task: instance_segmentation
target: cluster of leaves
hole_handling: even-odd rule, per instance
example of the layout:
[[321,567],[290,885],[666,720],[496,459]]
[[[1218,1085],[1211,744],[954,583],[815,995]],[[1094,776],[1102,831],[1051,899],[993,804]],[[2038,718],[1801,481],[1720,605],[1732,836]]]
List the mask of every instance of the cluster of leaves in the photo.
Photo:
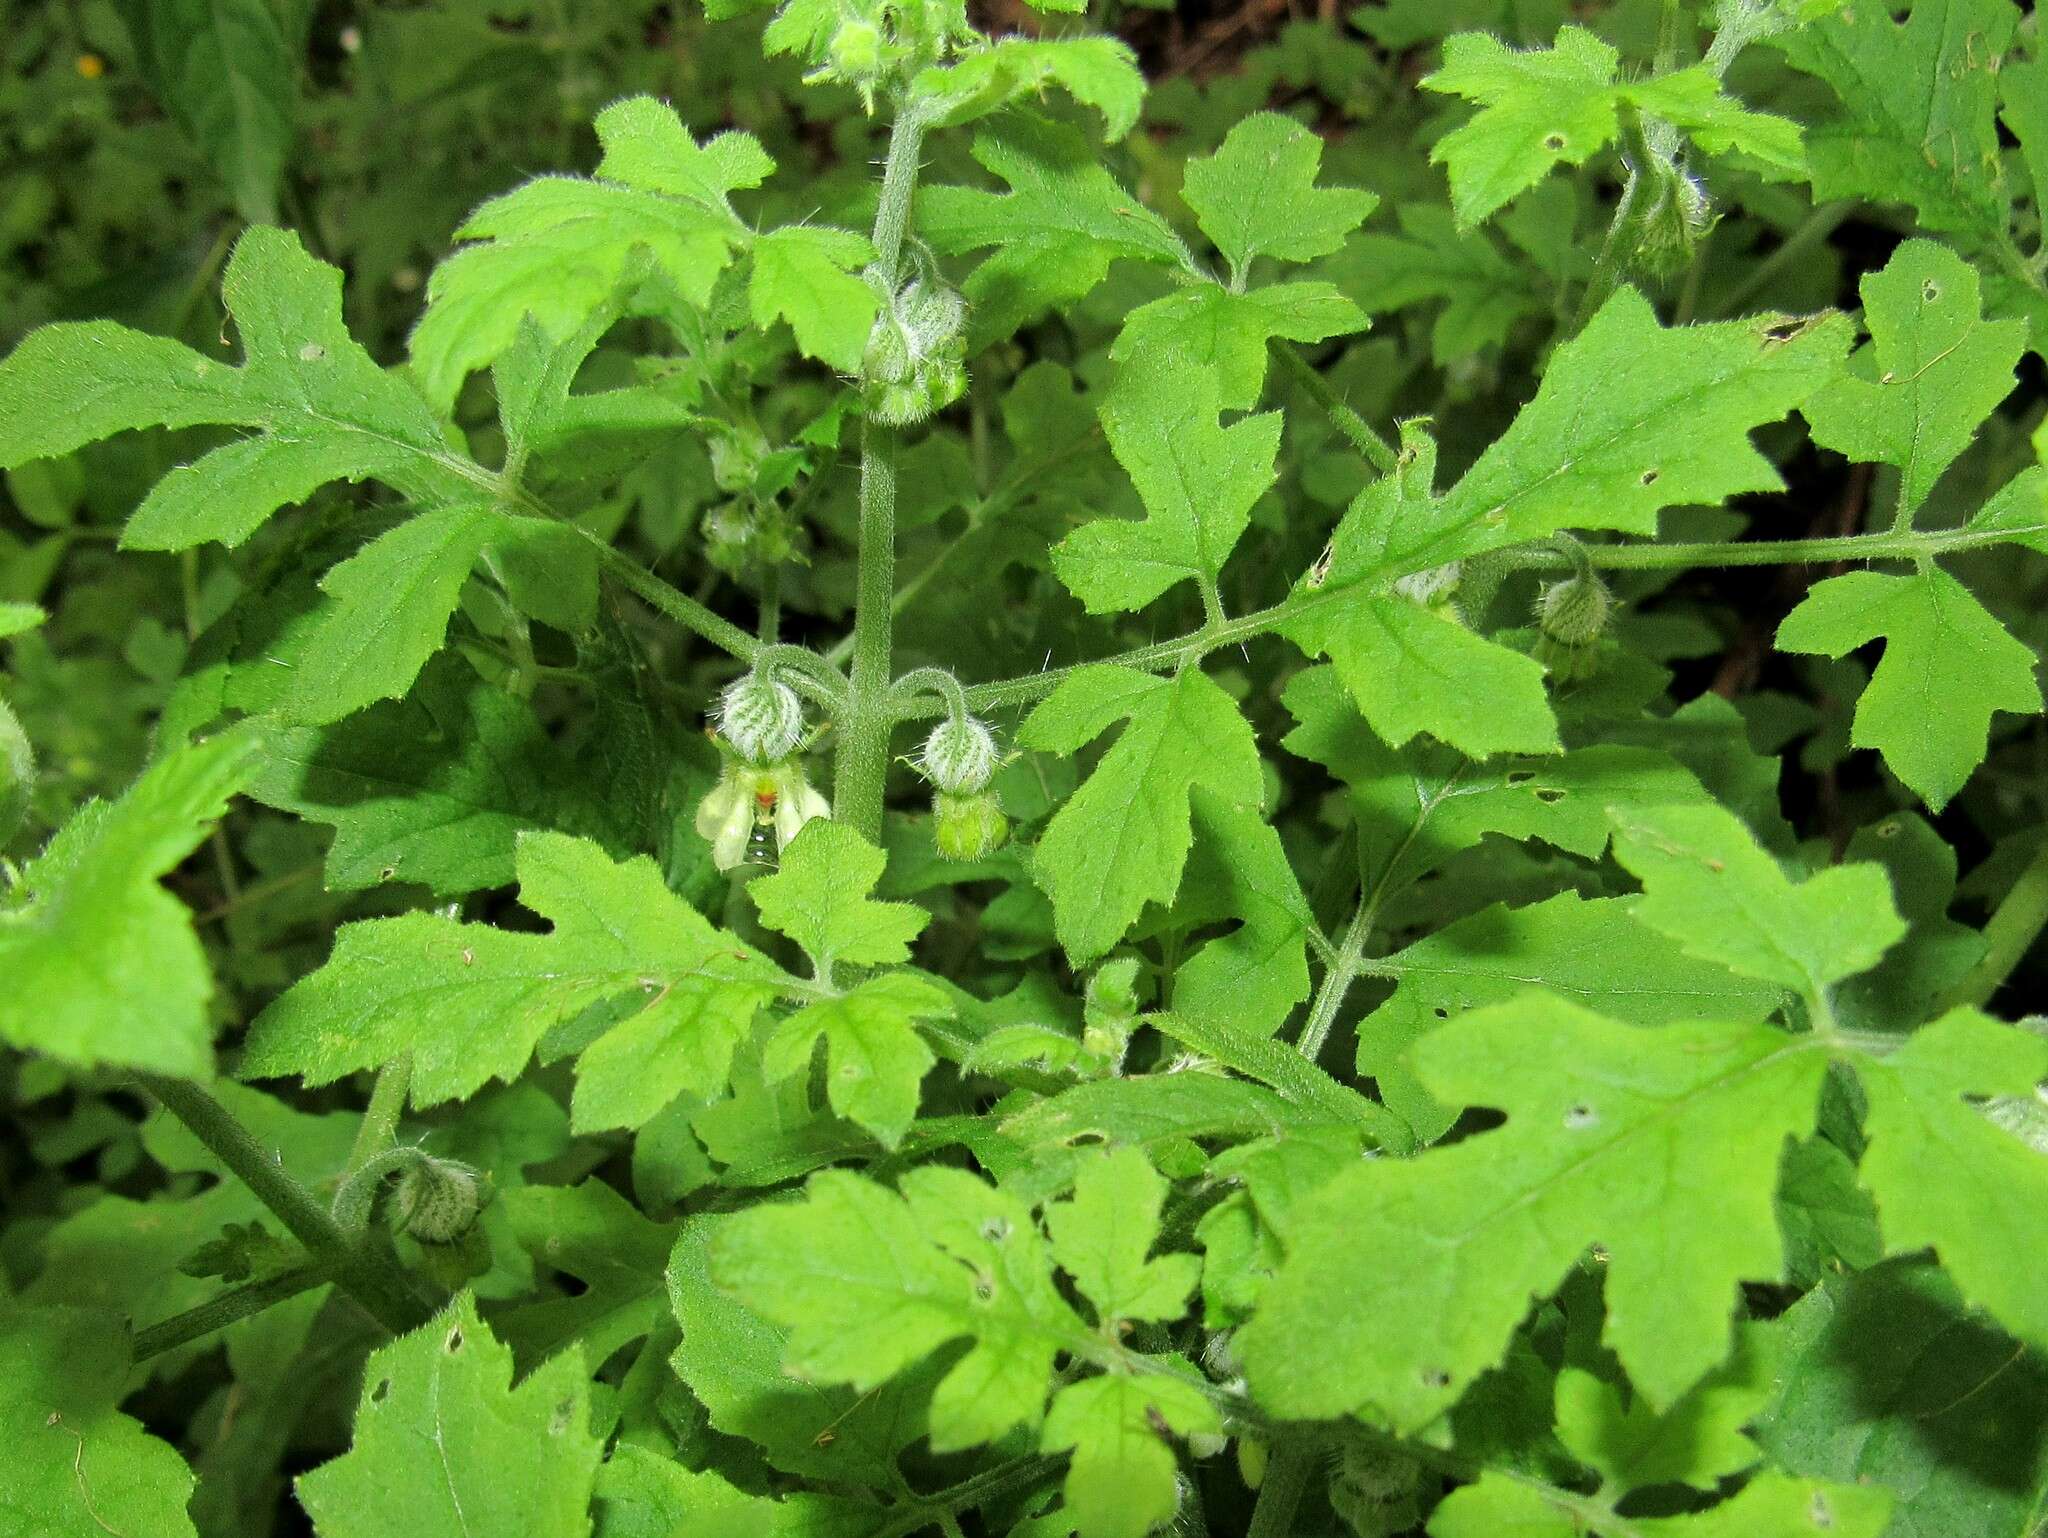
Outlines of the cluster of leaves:
[[[2012,0],[1389,1],[1283,31],[1215,75],[1088,28],[1083,0],[1039,0],[1018,36],[986,36],[959,0],[468,7],[133,0],[8,31],[0,230],[23,332],[0,368],[0,1075],[14,1116],[0,1155],[0,1528],[58,1535],[420,1534],[1371,1538],[2029,1538],[2048,1493],[2048,1022],[2025,1014],[2048,914],[2048,779],[2037,660],[2048,643],[2048,40]],[[98,157],[61,189],[51,167],[74,140]]]

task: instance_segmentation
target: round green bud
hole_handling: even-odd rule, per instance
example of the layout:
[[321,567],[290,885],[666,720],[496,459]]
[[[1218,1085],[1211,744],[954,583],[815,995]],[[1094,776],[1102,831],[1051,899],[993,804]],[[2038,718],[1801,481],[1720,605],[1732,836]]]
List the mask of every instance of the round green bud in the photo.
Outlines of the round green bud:
[[998,764],[998,750],[990,729],[976,717],[967,716],[941,721],[928,735],[917,767],[939,792],[955,796],[976,794],[986,788]]
[[805,725],[801,701],[793,689],[780,681],[751,672],[732,682],[722,693],[715,715],[715,728],[744,762],[756,765],[776,764],[788,758],[801,741]]
[[1565,646],[1578,648],[1592,645],[1604,631],[1612,610],[1612,595],[1597,574],[1589,571],[1543,587],[1538,596],[1535,615],[1538,627],[1544,636]]
[[881,70],[883,38],[879,28],[866,19],[852,19],[841,24],[829,43],[827,53],[828,66],[836,78],[843,81],[856,82],[874,77]]
[[983,858],[999,849],[1007,839],[1009,823],[994,795],[984,792],[976,795],[955,796],[942,793],[935,798],[935,843],[940,857],[953,861],[971,861]]
[[392,1202],[397,1227],[424,1243],[439,1245],[454,1243],[469,1231],[484,1203],[485,1188],[478,1170],[456,1161],[428,1156],[409,1164],[401,1174]]

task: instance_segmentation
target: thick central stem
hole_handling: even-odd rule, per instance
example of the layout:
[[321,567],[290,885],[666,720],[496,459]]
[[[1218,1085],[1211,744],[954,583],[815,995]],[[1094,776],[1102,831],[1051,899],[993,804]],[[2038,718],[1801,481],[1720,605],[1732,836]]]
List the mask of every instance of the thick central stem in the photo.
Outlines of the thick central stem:
[[[895,563],[896,429],[869,419],[862,429],[859,542],[854,633],[848,695],[840,721],[841,735],[835,758],[834,815],[869,839],[879,841],[894,708],[890,697]],[[892,129],[874,229],[875,267],[890,292],[899,286],[903,244],[908,230],[925,123],[915,108],[900,111]]]

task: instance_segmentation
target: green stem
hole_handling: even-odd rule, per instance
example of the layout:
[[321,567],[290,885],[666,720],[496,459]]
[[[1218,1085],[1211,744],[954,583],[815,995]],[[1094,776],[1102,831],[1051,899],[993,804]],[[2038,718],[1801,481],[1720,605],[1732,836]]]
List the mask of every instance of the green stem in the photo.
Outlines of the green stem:
[[737,658],[750,663],[761,648],[761,642],[704,605],[673,587],[628,555],[616,549],[573,522],[569,526],[576,529],[598,549],[601,563],[626,587],[659,612]]
[[1339,942],[1336,955],[1324,974],[1297,1042],[1297,1051],[1312,1063],[1318,1059],[1337,1018],[1346,995],[1362,969],[1364,948],[1374,923],[1378,904],[1376,899],[1363,900]]
[[921,667],[909,671],[896,680],[893,693],[900,706],[927,695],[943,702],[948,717],[957,722],[970,715],[964,690],[953,674],[944,669],[935,667]]
[[[835,758],[834,815],[870,840],[879,840],[894,712],[890,696],[895,570],[896,429],[869,418],[862,428],[855,622],[847,703]],[[890,290],[895,288],[911,212],[925,122],[916,109],[900,110],[892,128],[872,241],[877,253],[875,267]]]
[[379,1262],[377,1256],[342,1231],[328,1211],[285,1171],[272,1152],[263,1148],[223,1105],[200,1086],[185,1080],[154,1075],[140,1075],[142,1085],[238,1178],[356,1301],[387,1330],[400,1334],[422,1323],[431,1313],[402,1272]]
[[2004,983],[2048,926],[2048,837],[2043,842],[1989,918],[1982,932],[1987,946],[1977,963],[1938,1001],[1938,1011],[1960,1007],[1982,1008]]
[[1627,177],[1611,224],[1571,329],[1581,331],[1620,283],[1640,247],[1648,223],[1651,182],[1648,170],[1653,154],[1634,109],[1624,106],[1619,112],[1620,141]]
[[308,1264],[237,1287],[140,1331],[133,1337],[131,1359],[140,1362],[220,1330],[331,1280],[325,1267]]
[[1359,413],[1341,398],[1319,371],[1309,364],[1292,344],[1277,340],[1271,344],[1271,351],[1289,374],[1323,409],[1338,429],[1381,475],[1392,473],[1398,462],[1398,452],[1366,422]]
[[405,1106],[411,1080],[412,1058],[410,1053],[401,1053],[379,1069],[341,1178],[343,1184],[373,1158],[392,1146],[396,1140],[396,1130]]
[[1274,1448],[1245,1538],[1292,1538],[1298,1508],[1318,1461],[1317,1449],[1297,1436],[1282,1441]]
[[[2048,523],[1989,530],[1907,531],[1795,540],[1654,544],[1586,545],[1586,558],[1593,568],[1630,570],[1806,564],[1884,560],[1922,561],[1936,556],[1998,546],[2048,532]],[[1383,576],[1291,595],[1281,602],[1168,641],[1152,643],[1086,664],[1076,664],[966,689],[969,708],[982,712],[1032,702],[1047,695],[1083,666],[1114,665],[1145,671],[1172,671],[1217,650],[1259,637],[1327,604],[1349,601],[1391,587],[1391,578]],[[1569,570],[1574,560],[1553,548],[1533,547],[1518,557],[1517,565],[1534,570]],[[930,717],[939,711],[917,706],[912,714]]]
[[1060,1468],[1060,1460],[1040,1456],[1025,1456],[997,1466],[993,1469],[916,1501],[894,1516],[875,1533],[875,1538],[901,1538],[940,1523],[947,1516],[1027,1490],[1046,1482]]
[[863,424],[860,495],[860,519],[855,626],[847,708],[835,760],[834,815],[871,840],[879,840],[893,713],[889,697],[893,623],[890,602],[894,580],[896,430],[870,420]]

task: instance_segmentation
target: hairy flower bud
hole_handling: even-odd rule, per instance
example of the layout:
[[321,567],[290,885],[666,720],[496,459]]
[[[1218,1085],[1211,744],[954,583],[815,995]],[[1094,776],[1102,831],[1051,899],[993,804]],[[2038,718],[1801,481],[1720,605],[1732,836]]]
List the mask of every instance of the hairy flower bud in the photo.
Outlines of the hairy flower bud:
[[940,857],[954,861],[976,861],[996,851],[1007,839],[1009,823],[995,795],[984,793],[956,796],[942,793],[935,798],[935,842]]
[[426,1244],[450,1244],[460,1239],[474,1223],[484,1203],[486,1191],[480,1173],[472,1167],[457,1161],[425,1156],[405,1166],[391,1201],[397,1227]]
[[1536,621],[1543,635],[1565,646],[1583,647],[1593,644],[1604,631],[1612,609],[1612,596],[1605,584],[1595,573],[1588,571],[1544,587],[1539,594],[1536,605]]
[[957,400],[965,389],[965,302],[958,293],[934,278],[916,278],[890,294],[872,274],[881,302],[862,360],[862,400],[871,419],[891,425],[910,425]]
[[794,690],[784,683],[758,673],[750,673],[730,683],[722,693],[715,715],[715,728],[743,761],[756,766],[774,765],[788,758],[796,749],[804,733],[803,705]]
[[917,766],[937,790],[948,795],[972,795],[986,788],[998,764],[998,750],[991,730],[976,717],[967,716],[941,721],[927,737]]

